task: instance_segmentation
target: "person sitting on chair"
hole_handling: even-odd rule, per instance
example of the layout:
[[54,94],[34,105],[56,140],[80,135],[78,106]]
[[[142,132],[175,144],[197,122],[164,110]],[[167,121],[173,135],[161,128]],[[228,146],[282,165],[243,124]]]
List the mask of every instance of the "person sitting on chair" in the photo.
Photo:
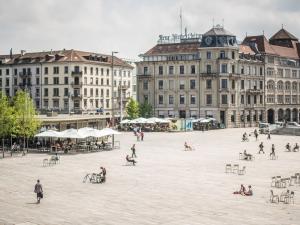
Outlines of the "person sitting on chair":
[[100,182],[103,183],[106,181],[106,169],[105,168],[101,166],[100,168],[101,172],[99,174],[100,178]]
[[289,153],[291,151],[291,147],[289,143],[287,143],[286,148]]
[[134,159],[133,159],[128,156],[130,155],[127,155],[126,158],[127,162],[133,163],[134,167],[136,162]]
[[188,150],[192,150],[192,147],[187,144],[187,142],[184,143],[185,151]]
[[299,151],[299,145],[296,143],[293,149],[294,152]]

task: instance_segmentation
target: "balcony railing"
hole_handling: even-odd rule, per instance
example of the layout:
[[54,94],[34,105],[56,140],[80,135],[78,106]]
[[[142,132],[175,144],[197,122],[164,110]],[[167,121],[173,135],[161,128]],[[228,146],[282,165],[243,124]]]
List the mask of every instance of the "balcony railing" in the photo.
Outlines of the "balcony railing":
[[82,76],[83,72],[81,71],[72,71],[71,74],[74,75],[78,75]]
[[73,87],[77,86],[78,87],[82,87],[83,86],[83,82],[71,82],[71,86]]
[[19,76],[23,77],[26,76],[31,76],[32,74],[32,72],[30,71],[26,71],[28,72],[19,72]]

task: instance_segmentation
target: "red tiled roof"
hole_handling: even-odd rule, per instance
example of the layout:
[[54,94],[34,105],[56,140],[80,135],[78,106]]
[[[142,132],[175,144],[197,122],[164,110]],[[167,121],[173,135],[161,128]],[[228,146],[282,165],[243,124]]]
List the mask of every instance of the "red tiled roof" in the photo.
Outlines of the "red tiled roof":
[[197,52],[197,51],[199,47],[199,42],[194,42],[196,43],[183,43],[165,44],[158,44],[146,52],[144,55],[153,55],[161,54],[180,53],[186,53]]
[[239,53],[247,54],[254,55],[255,55],[255,52],[252,50],[250,46],[241,44],[240,46],[239,44]]

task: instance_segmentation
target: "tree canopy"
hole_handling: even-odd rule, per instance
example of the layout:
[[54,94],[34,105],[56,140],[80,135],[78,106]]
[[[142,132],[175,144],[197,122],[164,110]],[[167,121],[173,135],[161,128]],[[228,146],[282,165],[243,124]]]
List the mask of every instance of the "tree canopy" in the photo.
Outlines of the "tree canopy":
[[139,103],[133,99],[131,97],[126,106],[126,112],[128,116],[130,119],[134,119],[139,117]]
[[145,118],[149,118],[152,117],[153,113],[152,109],[152,105],[146,102],[141,104],[140,103],[139,108],[140,116]]

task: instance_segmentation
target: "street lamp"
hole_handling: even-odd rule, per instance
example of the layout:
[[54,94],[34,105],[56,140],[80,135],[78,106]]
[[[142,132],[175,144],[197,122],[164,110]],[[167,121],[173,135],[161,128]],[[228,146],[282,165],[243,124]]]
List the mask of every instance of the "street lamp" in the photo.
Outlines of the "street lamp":
[[112,126],[113,128],[115,124],[114,109],[114,95],[113,97],[114,89],[114,54],[115,54],[119,53],[115,51],[112,51],[112,59],[111,63],[112,71],[111,78],[112,76],[111,81],[112,81],[111,84],[111,101],[112,117]]

